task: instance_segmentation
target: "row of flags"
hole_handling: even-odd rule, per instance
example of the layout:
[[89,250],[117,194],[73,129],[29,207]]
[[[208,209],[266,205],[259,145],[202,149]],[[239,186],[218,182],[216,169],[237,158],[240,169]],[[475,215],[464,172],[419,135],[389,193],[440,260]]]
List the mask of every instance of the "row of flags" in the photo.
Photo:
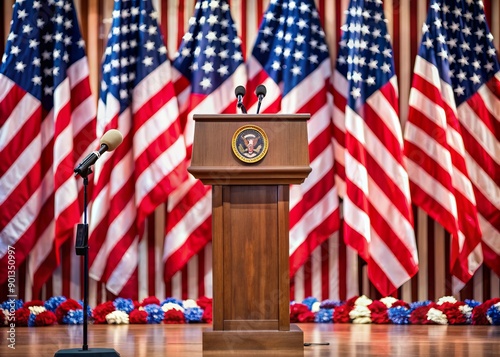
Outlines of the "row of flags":
[[[8,250],[15,249],[17,267],[28,257],[35,296],[59,262],[59,247],[74,236],[74,226],[82,220],[82,184],[73,175],[73,169],[97,144],[97,139],[110,129],[119,129],[124,137],[122,145],[96,162],[90,191],[90,275],[114,294],[131,297],[137,290],[138,245],[145,228],[145,219],[161,204],[166,203],[166,223],[163,255],[165,279],[169,279],[211,240],[211,189],[187,174],[193,141],[193,114],[236,114],[235,86],[246,85],[248,93],[264,83],[268,93],[261,107],[261,113],[311,113],[308,127],[311,174],[302,185],[290,187],[290,267],[293,275],[315,249],[341,228],[344,240],[367,262],[369,278],[382,295],[389,295],[419,271],[411,204],[417,204],[452,234],[450,268],[457,291],[469,280],[483,261],[500,277],[500,121],[499,64],[480,1],[431,1],[415,66],[408,119],[403,134],[398,105],[398,88],[394,60],[381,0],[350,0],[334,71],[314,0],[272,0],[265,11],[251,55],[246,62],[227,0],[197,1],[179,50],[171,62],[150,0],[116,1],[101,71],[102,77],[97,110],[90,90],[88,66],[72,0],[17,0],[13,10],[13,20],[0,70],[0,283],[9,277]],[[249,112],[255,112],[257,98],[244,98]]]

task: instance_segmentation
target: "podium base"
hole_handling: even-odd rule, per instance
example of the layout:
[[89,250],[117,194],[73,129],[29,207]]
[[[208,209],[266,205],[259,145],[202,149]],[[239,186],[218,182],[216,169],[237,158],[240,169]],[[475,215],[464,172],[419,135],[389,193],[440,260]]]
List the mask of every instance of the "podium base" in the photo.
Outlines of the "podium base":
[[87,357],[120,357],[119,353],[113,349],[105,348],[91,348],[87,350],[84,350],[80,348],[75,348],[71,349],[64,349],[60,350],[55,353],[54,357],[78,357],[82,356]]
[[304,342],[303,331],[296,325],[291,324],[290,331],[266,330],[230,330],[216,331],[208,329],[203,332],[203,356],[216,356],[221,355],[228,356],[233,354],[238,356],[265,355],[270,355],[303,356],[304,350]]

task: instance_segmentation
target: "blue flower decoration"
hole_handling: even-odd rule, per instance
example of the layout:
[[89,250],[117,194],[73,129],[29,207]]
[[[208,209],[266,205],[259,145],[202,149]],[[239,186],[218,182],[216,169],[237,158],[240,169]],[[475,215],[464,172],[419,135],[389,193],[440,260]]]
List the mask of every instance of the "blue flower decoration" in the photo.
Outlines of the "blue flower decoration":
[[464,301],[466,304],[472,308],[474,308],[479,305],[481,304],[481,303],[472,299],[465,299]]
[[182,307],[184,307],[183,305],[183,301],[172,297],[170,297],[166,299],[161,303],[161,306],[165,305],[167,303],[173,303],[178,305]]
[[144,306],[144,310],[148,313],[147,319],[147,323],[152,324],[158,324],[162,322],[164,318],[164,313],[160,306],[156,304],[151,304]]
[[14,310],[16,310],[20,308],[24,305],[24,303],[22,299],[16,299],[12,302],[13,301],[9,299],[9,300],[4,301],[1,306],[3,310],[11,311],[11,306],[14,305]]
[[116,309],[124,312],[128,314],[130,314],[130,312],[134,310],[134,305],[132,300],[118,297],[118,298],[115,299],[113,303]]
[[186,321],[189,323],[194,322],[200,322],[202,319],[203,314],[204,310],[199,307],[193,307],[191,308],[187,308],[184,313]]
[[64,315],[63,322],[64,324],[73,325],[83,324],[83,312],[82,308],[77,310],[69,310],[65,317]]
[[322,309],[333,309],[336,307],[337,307],[341,306],[345,304],[345,301],[337,300],[332,300],[326,299],[321,302],[320,307]]
[[390,320],[395,324],[401,325],[408,324],[409,324],[409,321],[411,310],[408,309],[402,306],[396,306],[398,307],[393,307],[388,309],[387,313]]
[[412,311],[420,307],[424,306],[428,306],[431,302],[430,300],[425,300],[427,301],[419,301],[410,303],[410,310]]
[[312,297],[308,297],[302,301],[302,304],[306,305],[311,312],[312,309],[312,305],[319,301],[316,298]]
[[67,300],[66,297],[62,296],[55,296],[57,297],[52,297],[49,299],[44,303],[44,307],[48,310],[54,312],[61,303]]
[[329,323],[333,322],[333,317],[334,309],[321,309],[316,313],[315,318],[315,322],[318,323]]
[[491,319],[491,324],[494,325],[500,325],[500,308],[494,305],[490,307],[487,312],[487,316]]
[[28,320],[28,325],[29,327],[33,327],[35,326],[35,322],[36,316],[35,314],[31,313]]

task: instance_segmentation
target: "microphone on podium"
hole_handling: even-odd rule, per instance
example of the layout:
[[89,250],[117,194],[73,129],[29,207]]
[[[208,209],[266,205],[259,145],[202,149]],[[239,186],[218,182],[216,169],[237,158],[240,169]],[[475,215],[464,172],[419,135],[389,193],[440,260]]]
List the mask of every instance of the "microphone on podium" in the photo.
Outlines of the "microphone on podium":
[[267,92],[267,90],[265,86],[264,85],[260,85],[256,88],[256,92],[255,92],[258,98],[258,104],[256,114],[259,114],[260,109],[262,100],[265,96]]
[[97,161],[104,152],[109,151],[113,151],[121,144],[123,140],[123,136],[119,131],[115,129],[111,129],[105,133],[102,137],[100,141],[100,146],[99,150],[91,153],[74,169],[75,176],[79,175],[83,177],[87,176],[89,172],[89,168]]
[[247,114],[247,111],[242,101],[244,94],[245,96],[246,91],[244,87],[240,85],[235,88],[235,94],[237,98],[237,107],[241,109],[242,113]]

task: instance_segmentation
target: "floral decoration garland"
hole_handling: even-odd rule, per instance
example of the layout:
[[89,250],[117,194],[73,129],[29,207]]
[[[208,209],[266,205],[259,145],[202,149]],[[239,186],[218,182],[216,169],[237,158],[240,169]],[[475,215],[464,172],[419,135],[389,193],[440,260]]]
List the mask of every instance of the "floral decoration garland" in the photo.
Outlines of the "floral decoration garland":
[[[325,300],[321,302],[311,296],[300,302],[292,301],[290,305],[290,321],[294,323],[305,323],[309,322],[322,323],[387,324],[427,324],[450,325],[500,325],[500,298],[489,299],[483,303],[472,300],[459,301],[450,296],[441,297],[437,302],[423,301],[408,303],[389,296],[378,300],[372,300],[363,295],[354,297],[346,301]],[[88,320],[95,324],[161,324],[212,323],[212,299],[205,297],[194,300],[180,300],[173,298],[168,298],[161,302],[155,296],[145,298],[142,302],[120,298],[97,305],[94,309],[88,308]],[[12,321],[10,314],[15,314],[15,326],[47,326],[57,324],[75,325],[83,323],[83,302],[58,296],[45,301],[35,300],[27,302],[20,300],[2,302],[0,306],[0,326],[9,326]]]

